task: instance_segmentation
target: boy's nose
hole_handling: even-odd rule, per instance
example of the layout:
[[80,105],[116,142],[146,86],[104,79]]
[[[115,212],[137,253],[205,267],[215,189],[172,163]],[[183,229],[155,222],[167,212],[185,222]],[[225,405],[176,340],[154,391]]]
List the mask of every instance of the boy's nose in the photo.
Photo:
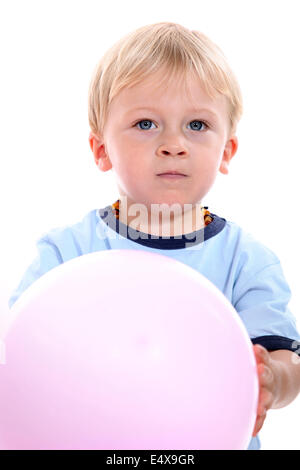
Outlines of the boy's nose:
[[184,147],[176,145],[163,145],[158,148],[157,153],[160,156],[177,156],[177,155],[181,156],[185,156],[187,155],[187,151]]

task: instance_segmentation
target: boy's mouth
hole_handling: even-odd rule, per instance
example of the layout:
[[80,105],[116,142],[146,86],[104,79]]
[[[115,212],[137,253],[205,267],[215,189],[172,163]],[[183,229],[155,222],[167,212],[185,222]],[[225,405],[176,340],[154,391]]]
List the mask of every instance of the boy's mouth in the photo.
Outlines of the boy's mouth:
[[178,174],[163,174],[159,175],[156,175],[164,179],[177,180],[182,179],[186,177],[186,175]]
[[168,172],[164,172],[157,175],[158,176],[172,176],[176,177],[183,176],[188,176],[178,171],[166,171]]

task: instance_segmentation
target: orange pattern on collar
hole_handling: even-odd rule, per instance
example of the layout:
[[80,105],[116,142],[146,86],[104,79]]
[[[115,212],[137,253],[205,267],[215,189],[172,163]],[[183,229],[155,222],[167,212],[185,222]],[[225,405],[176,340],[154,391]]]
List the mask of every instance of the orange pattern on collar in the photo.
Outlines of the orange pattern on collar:
[[[205,206],[201,207],[204,217],[204,222],[205,226],[209,225],[213,220],[213,218],[211,215],[210,211],[209,211],[207,206]],[[119,219],[119,210],[120,202],[119,198],[116,202],[111,205],[113,212],[116,218]]]

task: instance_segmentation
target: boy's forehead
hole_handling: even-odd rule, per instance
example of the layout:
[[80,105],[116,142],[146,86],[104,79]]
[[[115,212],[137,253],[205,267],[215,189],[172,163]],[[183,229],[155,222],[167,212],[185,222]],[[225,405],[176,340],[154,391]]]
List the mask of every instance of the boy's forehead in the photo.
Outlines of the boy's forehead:
[[136,97],[154,95],[160,96],[160,95],[164,96],[166,92],[173,93],[177,93],[179,90],[187,94],[192,93],[196,90],[201,90],[204,95],[205,91],[199,77],[197,77],[193,74],[188,74],[184,75],[182,74],[174,76],[167,73],[159,72],[151,75],[128,87],[124,88],[125,93],[129,95],[138,96]]
[[211,109],[212,112],[224,104],[225,96],[218,93],[214,96],[210,96],[204,88],[199,77],[192,74],[185,76],[180,76],[177,81],[174,77],[170,78],[165,75],[157,74],[149,77],[129,87],[124,87],[112,101],[122,106],[126,113],[144,109],[151,109],[155,111],[159,104],[170,105],[170,100],[175,98],[177,103],[181,103],[191,111],[196,111],[201,108]]

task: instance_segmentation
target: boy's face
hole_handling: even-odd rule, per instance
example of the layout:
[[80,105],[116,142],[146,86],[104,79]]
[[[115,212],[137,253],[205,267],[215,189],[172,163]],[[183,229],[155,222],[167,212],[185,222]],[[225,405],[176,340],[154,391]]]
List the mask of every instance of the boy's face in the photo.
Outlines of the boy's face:
[[[97,137],[90,133],[90,143],[97,164],[102,171],[107,171],[113,168],[116,175],[120,196],[127,196],[127,204],[140,203],[151,209],[151,204],[173,203],[188,204],[198,204],[211,188],[219,171],[224,174],[228,173],[228,165],[237,149],[237,137],[228,135],[229,123],[227,102],[223,94],[212,100],[200,85],[199,79],[191,74],[186,82],[181,79],[170,81],[163,87],[159,82],[167,76],[161,72],[139,84],[122,90],[111,102],[103,136]],[[187,176],[180,178],[168,178],[157,175],[166,172],[176,170]]]

